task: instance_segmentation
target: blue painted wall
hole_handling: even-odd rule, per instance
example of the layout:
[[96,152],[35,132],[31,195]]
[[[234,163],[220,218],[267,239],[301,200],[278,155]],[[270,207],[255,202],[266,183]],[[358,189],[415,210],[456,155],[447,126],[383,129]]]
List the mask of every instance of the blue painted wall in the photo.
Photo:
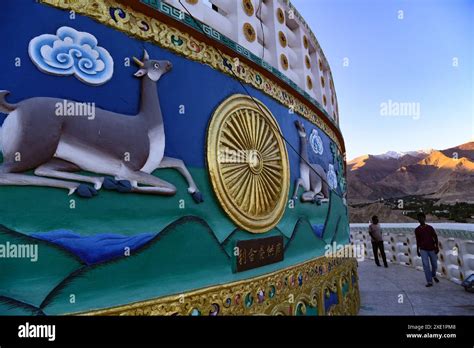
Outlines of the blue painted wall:
[[[134,55],[141,58],[143,48],[147,49],[152,59],[171,60],[175,68],[157,83],[164,118],[166,135],[166,155],[181,158],[190,166],[205,167],[205,142],[208,123],[215,108],[225,99],[235,93],[246,94],[240,85],[236,80],[205,65],[191,61],[154,45],[137,40],[78,14],[75,19],[71,20],[68,12],[37,3],[33,0],[2,0],[2,10],[0,14],[0,33],[5,41],[0,58],[0,90],[9,90],[11,94],[8,100],[14,102],[37,96],[46,96],[93,102],[99,107],[113,111],[132,115],[137,112],[140,93],[140,80],[132,76],[138,69],[133,65],[129,67],[124,66],[125,59]],[[112,79],[104,85],[95,87],[84,84],[72,76],[62,77],[48,75],[39,71],[28,57],[28,44],[32,38],[45,33],[54,34],[60,26],[69,26],[77,30],[91,33],[98,39],[99,45],[108,50],[115,62],[115,71]],[[296,119],[302,120],[305,124],[308,136],[315,127],[297,115],[288,113],[288,109],[256,89],[247,86],[251,94],[262,102],[272,111],[289,142],[297,149],[299,148],[298,135],[294,125]],[[324,146],[324,155],[310,155],[313,162],[321,164],[327,171],[328,164],[334,162],[330,147],[330,139],[320,130]],[[297,156],[288,146],[292,180],[297,176],[299,169]],[[179,113],[180,105],[185,105],[185,115]],[[21,59],[21,67],[14,66],[17,57]],[[0,125],[6,116],[0,113]]]

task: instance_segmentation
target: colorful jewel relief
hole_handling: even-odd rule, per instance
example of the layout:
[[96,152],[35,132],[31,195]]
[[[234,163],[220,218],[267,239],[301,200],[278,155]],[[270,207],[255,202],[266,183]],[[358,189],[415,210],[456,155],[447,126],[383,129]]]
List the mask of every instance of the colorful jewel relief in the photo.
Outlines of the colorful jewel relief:
[[[212,288],[199,290],[192,294],[183,294],[178,297],[174,296],[94,312],[86,313],[86,315],[180,315],[201,316],[269,314],[276,315],[305,315],[308,306],[321,315],[339,315],[356,314],[359,307],[359,300],[356,270],[356,261],[351,259],[335,259],[319,258],[296,267],[289,273],[285,270],[262,278],[249,279],[236,285],[228,284]],[[294,297],[294,301],[287,300]]]

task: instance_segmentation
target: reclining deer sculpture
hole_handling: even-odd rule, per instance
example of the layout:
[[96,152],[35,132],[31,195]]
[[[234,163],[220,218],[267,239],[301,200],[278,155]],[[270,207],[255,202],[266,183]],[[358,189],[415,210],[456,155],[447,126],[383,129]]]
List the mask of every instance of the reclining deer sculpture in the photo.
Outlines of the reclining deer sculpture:
[[[151,174],[157,168],[173,168],[180,172],[188,182],[188,191],[197,203],[203,202],[202,196],[184,163],[179,159],[164,157],[165,137],[163,121],[156,84],[159,79],[173,67],[169,61],[150,60],[145,49],[143,60],[133,58],[140,69],[133,75],[141,80],[141,96],[139,113],[134,116],[120,114],[96,108],[94,121],[83,117],[60,117],[55,114],[56,105],[65,101],[56,98],[38,97],[25,100],[17,104],[10,104],[4,100],[9,91],[0,91],[0,112],[9,114],[0,130],[0,147],[5,161],[0,166],[0,185],[44,186],[66,189],[83,197],[92,197],[102,188],[117,189],[121,192],[131,192],[161,195],[173,195],[177,192],[175,186]],[[75,173],[82,170],[115,178],[86,176]],[[34,169],[34,175],[21,174]],[[80,183],[92,183],[94,187]]]

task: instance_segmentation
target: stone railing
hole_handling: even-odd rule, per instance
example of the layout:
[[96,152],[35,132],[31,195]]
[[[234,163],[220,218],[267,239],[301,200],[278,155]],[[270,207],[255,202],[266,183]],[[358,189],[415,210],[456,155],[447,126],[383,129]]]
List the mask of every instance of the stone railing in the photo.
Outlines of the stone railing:
[[[438,235],[440,251],[438,255],[438,274],[458,284],[474,273],[474,224],[455,224],[443,223],[437,224],[432,224]],[[381,224],[383,233],[385,250],[387,258],[389,262],[407,266],[422,270],[422,265],[421,258],[417,256],[416,243],[414,231],[418,224]],[[350,229],[351,243],[354,245],[365,245],[365,258],[374,259],[373,254],[370,237],[368,233],[368,224],[351,224]]]
[[336,124],[339,124],[337,101],[332,75],[326,58],[313,33],[299,13],[288,0],[180,0],[161,0],[186,14],[188,12],[196,19],[208,25],[246,49],[280,71],[300,88],[319,103]]

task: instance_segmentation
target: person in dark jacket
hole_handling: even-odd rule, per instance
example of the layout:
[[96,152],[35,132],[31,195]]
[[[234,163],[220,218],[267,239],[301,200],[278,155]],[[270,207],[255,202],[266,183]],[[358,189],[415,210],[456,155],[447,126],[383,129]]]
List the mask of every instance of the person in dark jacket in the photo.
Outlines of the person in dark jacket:
[[384,244],[381,227],[380,226],[378,217],[374,215],[372,218],[372,222],[369,226],[369,234],[371,237],[373,252],[376,265],[379,267],[381,266],[379,260],[378,255],[378,251],[380,251],[384,265],[387,269],[388,266],[384,249]]
[[436,277],[437,273],[437,255],[439,251],[437,234],[432,226],[426,224],[426,216],[422,211],[416,215],[420,224],[415,230],[415,233],[417,245],[417,254],[421,257],[426,280],[427,282],[426,287],[430,287],[433,286],[433,279],[437,284],[440,280]]

